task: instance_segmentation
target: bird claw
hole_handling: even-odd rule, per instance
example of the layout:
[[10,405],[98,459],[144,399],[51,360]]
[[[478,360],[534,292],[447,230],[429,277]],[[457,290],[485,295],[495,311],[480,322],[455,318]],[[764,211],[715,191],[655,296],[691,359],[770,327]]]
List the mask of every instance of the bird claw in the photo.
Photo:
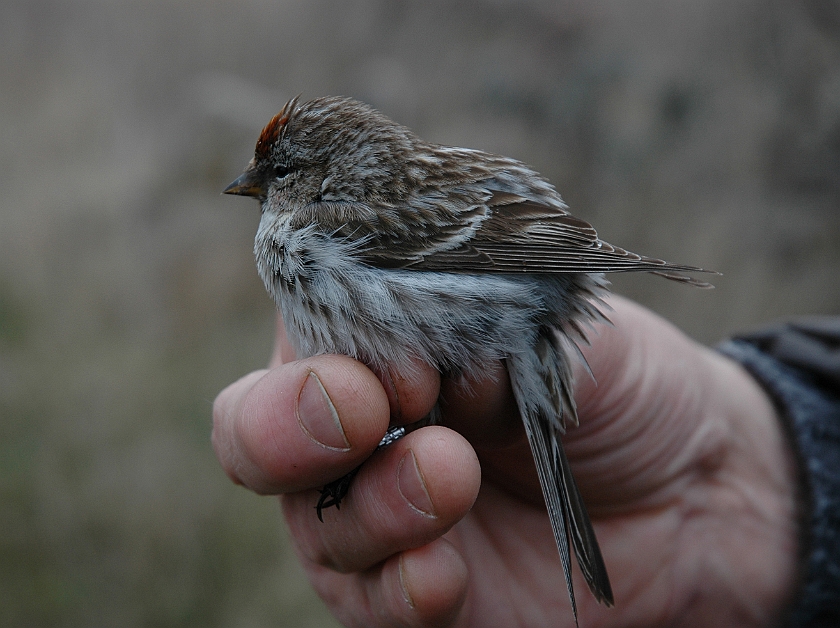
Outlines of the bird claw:
[[326,485],[322,489],[317,505],[315,506],[318,518],[322,522],[324,521],[322,511],[326,508],[334,507],[339,510],[342,501],[349,492],[350,485],[352,480],[358,472],[358,467],[341,478]]
[[[322,511],[326,508],[334,507],[340,511],[340,505],[343,500],[348,494],[351,482],[360,469],[358,467],[346,475],[326,485],[321,489],[321,493],[316,508],[318,519],[323,523],[323,518]],[[409,430],[404,426],[390,427],[377,446],[377,450],[387,447],[407,434]]]

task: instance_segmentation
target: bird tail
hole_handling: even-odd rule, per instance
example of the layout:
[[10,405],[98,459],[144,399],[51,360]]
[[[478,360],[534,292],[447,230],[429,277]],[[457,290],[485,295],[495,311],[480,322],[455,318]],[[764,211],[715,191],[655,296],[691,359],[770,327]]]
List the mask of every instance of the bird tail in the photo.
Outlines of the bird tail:
[[569,360],[555,331],[545,326],[539,332],[534,352],[529,355],[512,356],[507,360],[512,386],[535,462],[552,529],[560,556],[572,608],[577,622],[577,611],[571,574],[570,541],[584,577],[595,598],[607,606],[613,606],[613,595],[607,572],[594,531],[559,438],[565,421],[577,422],[576,411],[572,394],[572,375]]

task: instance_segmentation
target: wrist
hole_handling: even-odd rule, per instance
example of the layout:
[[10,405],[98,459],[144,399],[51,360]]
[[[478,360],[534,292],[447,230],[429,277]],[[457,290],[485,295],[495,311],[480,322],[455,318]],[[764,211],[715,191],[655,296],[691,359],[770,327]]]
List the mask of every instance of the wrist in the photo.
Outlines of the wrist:
[[796,588],[798,545],[796,468],[794,455],[784,434],[783,426],[769,397],[750,375],[738,364],[709,351],[709,394],[703,423],[709,445],[699,448],[696,481],[686,492],[685,542],[695,547],[695,595],[687,602],[686,614],[695,618],[697,625],[765,626],[775,624]]

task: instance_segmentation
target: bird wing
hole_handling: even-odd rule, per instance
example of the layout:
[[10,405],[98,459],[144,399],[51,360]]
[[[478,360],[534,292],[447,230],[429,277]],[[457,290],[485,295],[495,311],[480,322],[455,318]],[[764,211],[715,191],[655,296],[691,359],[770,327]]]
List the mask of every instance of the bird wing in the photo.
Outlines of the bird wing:
[[560,200],[547,197],[544,192],[531,194],[506,191],[510,186],[504,181],[492,178],[445,188],[429,187],[401,203],[376,202],[319,201],[299,210],[294,218],[297,228],[315,222],[330,236],[361,242],[359,255],[364,262],[376,267],[463,273],[558,273],[647,271],[700,287],[710,287],[708,283],[680,274],[686,272],[710,272],[693,266],[671,264],[659,259],[639,255],[602,241],[589,223],[570,214]]
[[434,251],[406,264],[406,268],[455,272],[538,273],[609,272],[648,271],[679,281],[707,288],[708,283],[679,274],[683,272],[708,272],[693,266],[671,264],[659,259],[639,255],[600,240],[595,230],[589,223],[570,214],[563,208],[515,194],[491,190],[486,202],[487,214],[471,238],[454,248]]

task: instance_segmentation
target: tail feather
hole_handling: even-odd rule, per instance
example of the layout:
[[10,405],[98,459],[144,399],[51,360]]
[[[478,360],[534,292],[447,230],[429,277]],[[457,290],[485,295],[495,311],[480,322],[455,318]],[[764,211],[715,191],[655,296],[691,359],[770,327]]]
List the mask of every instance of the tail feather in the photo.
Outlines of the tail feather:
[[559,553],[572,609],[577,626],[578,616],[572,577],[569,532],[569,521],[570,513],[567,501],[558,489],[557,476],[559,472],[556,450],[560,446],[554,430],[549,426],[547,421],[541,419],[532,414],[523,415],[526,432],[533,454],[554,537]]
[[570,525],[569,532],[578,562],[585,579],[597,601],[609,607],[613,606],[614,599],[608,575],[594,530],[570,468],[569,463],[561,444],[558,442],[557,451],[559,459],[557,484],[564,486],[560,490],[569,512],[568,520]]
[[[512,386],[535,462],[553,533],[558,549],[572,607],[577,624],[577,610],[571,574],[570,542],[586,581],[595,598],[609,607],[613,605],[613,595],[607,572],[594,531],[559,438],[566,420],[577,422],[576,410],[572,393],[571,369],[568,358],[555,331],[545,327],[540,330],[533,355],[512,357],[507,361]],[[539,394],[529,382],[543,382],[542,398],[536,399]]]

